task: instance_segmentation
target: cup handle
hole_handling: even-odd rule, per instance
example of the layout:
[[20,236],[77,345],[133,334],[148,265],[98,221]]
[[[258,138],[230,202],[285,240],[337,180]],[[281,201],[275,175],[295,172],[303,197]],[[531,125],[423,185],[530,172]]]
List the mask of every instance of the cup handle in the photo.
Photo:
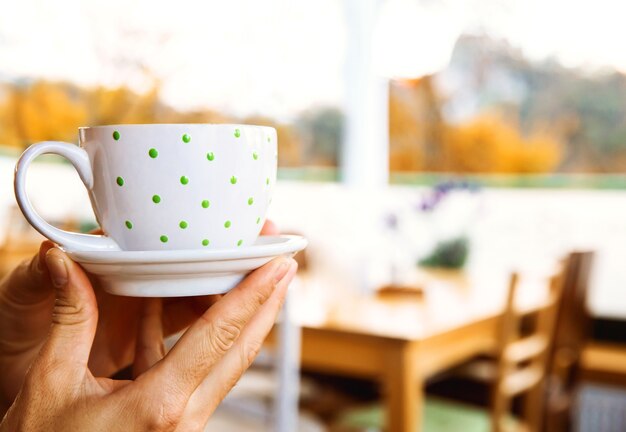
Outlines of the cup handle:
[[77,171],[87,189],[91,190],[93,186],[93,175],[89,159],[86,151],[76,145],[59,142],[47,141],[32,145],[25,151],[17,162],[15,170],[14,189],[17,202],[26,219],[41,234],[54,242],[72,251],[114,250],[119,251],[119,246],[110,237],[69,232],[56,228],[45,221],[34,209],[26,193],[26,173],[31,162],[38,156],[44,154],[57,154],[69,160]]

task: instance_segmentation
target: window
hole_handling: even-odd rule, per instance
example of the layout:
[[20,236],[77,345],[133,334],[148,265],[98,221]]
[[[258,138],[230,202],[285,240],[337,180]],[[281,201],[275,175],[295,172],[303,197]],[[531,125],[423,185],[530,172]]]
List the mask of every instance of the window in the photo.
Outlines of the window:
[[182,0],[165,7],[155,7],[153,2],[141,0],[102,3],[61,1],[49,4],[33,0],[4,5],[0,20],[0,145],[18,151],[34,142],[45,140],[76,141],[77,127],[96,124],[174,122],[242,122],[274,125],[279,130],[280,166],[287,168],[311,165],[332,167],[337,164],[342,117],[344,15],[341,2],[336,0],[304,1],[274,0],[261,2],[250,0],[196,2],[192,0]]

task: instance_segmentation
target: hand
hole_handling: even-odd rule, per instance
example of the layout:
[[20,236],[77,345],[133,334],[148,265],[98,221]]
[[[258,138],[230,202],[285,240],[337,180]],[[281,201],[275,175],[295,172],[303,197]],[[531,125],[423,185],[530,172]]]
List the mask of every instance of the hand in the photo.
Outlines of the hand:
[[[178,430],[185,431],[202,429],[215,408],[256,356],[280,309],[289,283],[295,274],[297,264],[290,258],[278,258],[253,272],[234,289],[217,301],[194,322],[167,355],[163,354],[163,328],[165,304],[161,299],[145,299],[139,308],[135,352],[135,381],[117,381],[94,374],[88,366],[99,323],[96,295],[85,273],[60,250],[53,247],[45,252],[46,267],[54,288],[52,292],[53,303],[51,327],[25,378],[20,392],[0,425],[0,431],[77,430]],[[42,273],[35,264],[31,271]]]
[[[55,245],[47,241],[42,244],[39,252],[29,263],[25,263],[16,269],[0,283],[0,418],[12,403],[22,385],[26,372],[39,351],[50,328],[55,297],[46,264],[45,255]],[[106,293],[94,282],[94,288],[99,311],[98,324],[89,363],[90,369],[95,376],[109,376],[133,363],[140,315],[145,306],[146,299],[117,296]],[[163,299],[162,304],[162,331],[166,337],[185,328],[202,315],[206,309],[218,300],[220,296]],[[266,221],[261,234],[275,234],[279,231],[271,221]]]

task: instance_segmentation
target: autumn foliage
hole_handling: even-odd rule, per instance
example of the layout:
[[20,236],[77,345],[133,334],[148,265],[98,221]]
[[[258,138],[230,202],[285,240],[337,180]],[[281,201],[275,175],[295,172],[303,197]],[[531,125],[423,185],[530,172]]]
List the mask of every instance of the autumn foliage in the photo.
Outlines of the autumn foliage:
[[87,117],[84,105],[81,101],[74,98],[65,88],[45,82],[40,82],[31,86],[25,87],[11,87],[4,89],[4,99],[0,104],[0,143],[15,147],[21,147],[25,144],[44,140],[72,140],[76,135],[76,128],[70,129],[69,126],[84,123]]
[[153,123],[219,123],[238,122],[273,126],[277,129],[280,139],[279,163],[283,166],[300,166],[303,161],[301,139],[292,125],[280,123],[266,117],[235,118],[206,109],[180,112],[163,103],[156,88],[144,94],[138,94],[126,88],[109,88],[99,87],[87,89],[66,83],[39,81],[26,85],[0,85],[0,145],[22,149],[35,142],[49,140],[77,142],[77,127],[91,125]]
[[[109,88],[99,87],[87,89],[70,84],[41,81],[23,85],[0,85],[0,145],[6,145],[21,149],[32,143],[45,140],[76,141],[77,127],[87,125],[138,123],[203,123],[240,122],[275,126],[280,136],[279,165],[284,166],[320,165],[332,166],[337,164],[341,135],[342,113],[335,109],[313,110],[302,113],[291,123],[280,123],[266,117],[235,118],[209,110],[201,110],[180,112],[163,103],[156,88],[144,94],[138,94],[126,88]],[[442,114],[440,99],[428,77],[418,80],[392,83],[390,94],[390,168],[395,171],[496,172],[511,173],[537,173],[553,171],[561,161],[561,146],[548,130],[527,135],[522,134],[518,125],[495,113],[485,113],[468,121],[456,124],[449,123]]]
[[471,173],[540,173],[553,171],[559,164],[562,156],[561,147],[555,131],[542,130],[526,135],[522,134],[521,129],[514,121],[507,119],[504,115],[493,112],[484,113],[464,122],[456,123],[447,122],[441,112],[442,101],[433,89],[430,76],[418,80],[400,81],[392,83],[390,94],[390,167],[392,171],[437,171]]
[[475,173],[486,172],[515,173],[541,173],[553,171],[560,162],[561,154],[560,145],[556,140],[544,133],[537,133],[527,137],[522,136],[518,128],[494,114],[485,114],[463,124],[446,127],[442,135],[443,158],[442,169],[446,171]]

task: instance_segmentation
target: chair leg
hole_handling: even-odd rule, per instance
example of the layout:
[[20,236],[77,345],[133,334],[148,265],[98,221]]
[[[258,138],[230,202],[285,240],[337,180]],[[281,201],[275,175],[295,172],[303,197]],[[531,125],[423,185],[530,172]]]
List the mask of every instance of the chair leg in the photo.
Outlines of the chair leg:
[[503,432],[506,430],[505,427],[504,422],[510,409],[511,402],[510,398],[497,391],[494,391],[493,401],[492,401],[491,424],[491,432]]
[[544,400],[544,393],[545,389],[542,381],[541,381],[531,389],[530,389],[525,397],[524,406],[524,413],[523,417],[529,429],[534,432],[540,432],[542,428],[541,421],[542,423],[542,412],[543,408],[542,404]]

